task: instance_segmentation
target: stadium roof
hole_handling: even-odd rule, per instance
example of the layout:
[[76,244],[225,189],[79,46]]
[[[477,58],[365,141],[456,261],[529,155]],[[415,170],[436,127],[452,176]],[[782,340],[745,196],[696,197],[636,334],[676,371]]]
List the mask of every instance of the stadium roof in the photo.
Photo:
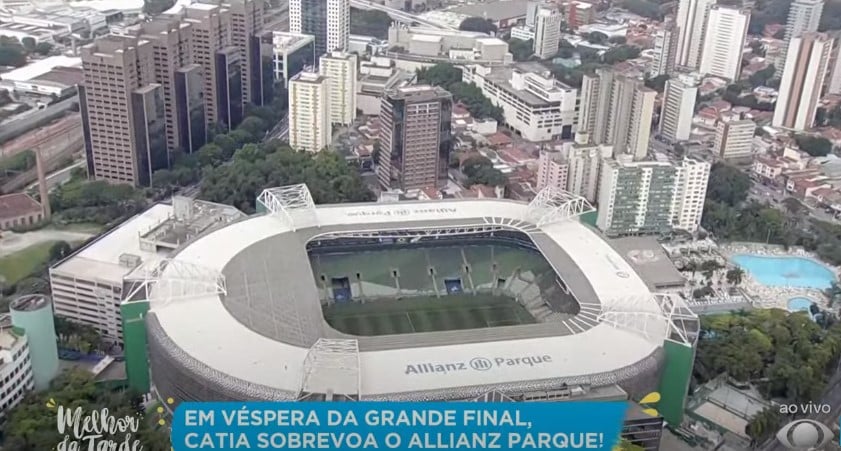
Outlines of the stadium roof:
[[[275,214],[253,217],[214,231],[189,244],[173,258],[177,262],[163,271],[162,278],[181,265],[194,265],[226,276],[227,296],[212,293],[168,300],[153,290],[150,295],[152,312],[173,346],[182,349],[193,362],[184,365],[204,364],[213,370],[248,383],[292,393],[300,390],[313,337],[348,338],[329,327],[323,319],[318,293],[305,248],[307,240],[332,231],[361,229],[404,230],[409,220],[415,229],[481,224],[501,224],[527,231],[547,260],[565,279],[577,296],[594,295],[597,307],[614,315],[588,328],[567,331],[561,323],[536,325],[545,328],[536,335],[506,335],[505,328],[379,337],[358,337],[359,394],[369,400],[400,393],[441,391],[459,387],[543,381],[558,377],[579,378],[583,384],[594,374],[612,374],[651,358],[669,332],[669,322],[659,317],[662,308],[630,265],[597,232],[576,220],[556,221],[538,227],[522,219],[530,216],[530,205],[513,201],[483,199],[324,206],[287,212],[294,225]],[[321,380],[323,391],[352,393],[353,387],[341,386],[342,382]],[[425,365],[443,365],[451,371],[424,371]],[[522,361],[526,357],[541,360],[537,363]],[[555,327],[554,333],[546,333],[545,327]],[[617,327],[617,320],[630,327]]]

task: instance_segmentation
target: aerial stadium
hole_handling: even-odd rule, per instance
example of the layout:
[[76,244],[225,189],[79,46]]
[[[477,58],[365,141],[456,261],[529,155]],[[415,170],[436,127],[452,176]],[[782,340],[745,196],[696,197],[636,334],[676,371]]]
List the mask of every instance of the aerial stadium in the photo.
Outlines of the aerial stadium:
[[698,325],[697,318],[677,296],[654,294],[628,262],[581,216],[594,211],[585,199],[549,187],[530,203],[499,199],[470,199],[357,204],[315,205],[305,184],[265,190],[257,199],[258,213],[203,234],[182,246],[175,255],[146,269],[128,285],[122,307],[127,368],[131,385],[179,400],[468,400],[493,392],[517,401],[561,400],[604,387],[621,387],[632,399],[659,390],[663,415],[682,409],[691,370]]

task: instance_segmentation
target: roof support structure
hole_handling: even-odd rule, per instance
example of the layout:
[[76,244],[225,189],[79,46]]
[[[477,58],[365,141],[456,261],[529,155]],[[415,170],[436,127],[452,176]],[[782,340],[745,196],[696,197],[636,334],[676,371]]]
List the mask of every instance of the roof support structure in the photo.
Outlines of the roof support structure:
[[653,293],[648,297],[623,298],[602,301],[602,311],[598,317],[599,321],[609,324],[615,327],[633,331],[649,339],[657,341],[671,340],[692,346],[696,342],[700,325],[697,316],[690,310],[688,306],[678,295],[670,293]]
[[304,184],[299,184],[265,189],[257,198],[257,202],[262,205],[269,213],[278,217],[294,231],[297,229],[293,215],[298,211],[304,211],[314,216],[315,212],[315,205],[308,187]]
[[360,366],[358,341],[354,339],[334,339],[320,338],[309,350],[304,361],[302,379],[297,399],[302,399],[311,394],[339,395],[356,400],[360,400],[361,388]]
[[146,263],[140,266],[126,278],[130,288],[124,292],[123,303],[142,302],[149,302],[152,307],[165,304],[172,301],[211,294],[218,295],[227,295],[227,289],[225,276],[219,272],[199,265],[178,260],[166,259],[153,263]]
[[550,224],[564,221],[595,210],[592,206],[585,198],[552,186],[548,186],[540,191],[532,202],[529,203],[524,219],[533,223],[540,227]]

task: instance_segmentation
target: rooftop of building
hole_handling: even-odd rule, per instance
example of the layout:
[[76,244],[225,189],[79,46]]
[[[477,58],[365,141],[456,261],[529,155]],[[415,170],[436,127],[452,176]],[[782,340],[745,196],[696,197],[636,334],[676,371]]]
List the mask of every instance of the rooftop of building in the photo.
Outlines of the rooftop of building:
[[81,58],[76,57],[58,56],[51,56],[31,63],[27,65],[2,74],[0,79],[12,81],[28,81],[45,74],[58,67],[68,68],[81,67]]
[[[509,66],[494,67],[486,77],[525,103],[534,106],[542,106],[551,103],[526,90],[518,90],[513,87],[511,83],[512,76],[516,71],[525,74],[533,74],[543,77],[547,76],[552,77],[548,68],[537,62],[524,62]],[[558,89],[571,89],[570,87],[555,79]]]
[[443,88],[437,86],[421,85],[414,85],[412,86],[400,87],[390,91],[389,92],[388,96],[393,99],[410,99],[414,101],[432,100],[444,97],[451,97],[451,94]]
[[54,84],[69,86],[78,85],[84,81],[83,69],[79,67],[56,67],[49,71],[32,79],[34,81],[56,83]]
[[457,7],[449,10],[453,12],[487,19],[497,21],[514,18],[525,17],[529,0],[505,0],[503,1],[493,1],[466,5]]
[[52,272],[67,273],[79,278],[102,280],[111,283],[118,283],[141,264],[155,264],[181,245],[218,224],[225,224],[245,215],[232,207],[200,201],[185,200],[175,197],[172,204],[158,203],[96,239],[53,267]]
[[288,51],[297,49],[308,43],[313,41],[314,37],[311,35],[280,31],[267,31],[264,33],[272,35],[272,42],[275,50],[286,50]]
[[0,196],[0,219],[9,219],[31,214],[35,214],[42,211],[41,205],[26,193],[13,193]]
[[652,237],[626,237],[615,239],[608,239],[610,244],[637,272],[648,285],[653,289],[682,286],[686,283],[686,279],[682,276],[657,240]]
[[318,84],[323,82],[326,78],[326,77],[314,72],[301,72],[291,78],[290,81],[294,81],[300,83]]

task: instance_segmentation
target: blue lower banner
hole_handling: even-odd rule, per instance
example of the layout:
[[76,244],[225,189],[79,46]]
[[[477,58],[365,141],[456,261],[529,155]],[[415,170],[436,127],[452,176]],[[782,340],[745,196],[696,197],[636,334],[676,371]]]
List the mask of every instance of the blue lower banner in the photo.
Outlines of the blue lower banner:
[[627,406],[626,402],[482,403],[465,402],[429,403],[399,402],[354,402],[342,403],[294,402],[194,403],[181,403],[175,411],[172,426],[172,446],[176,450],[323,449],[552,449],[611,450],[617,444]]

